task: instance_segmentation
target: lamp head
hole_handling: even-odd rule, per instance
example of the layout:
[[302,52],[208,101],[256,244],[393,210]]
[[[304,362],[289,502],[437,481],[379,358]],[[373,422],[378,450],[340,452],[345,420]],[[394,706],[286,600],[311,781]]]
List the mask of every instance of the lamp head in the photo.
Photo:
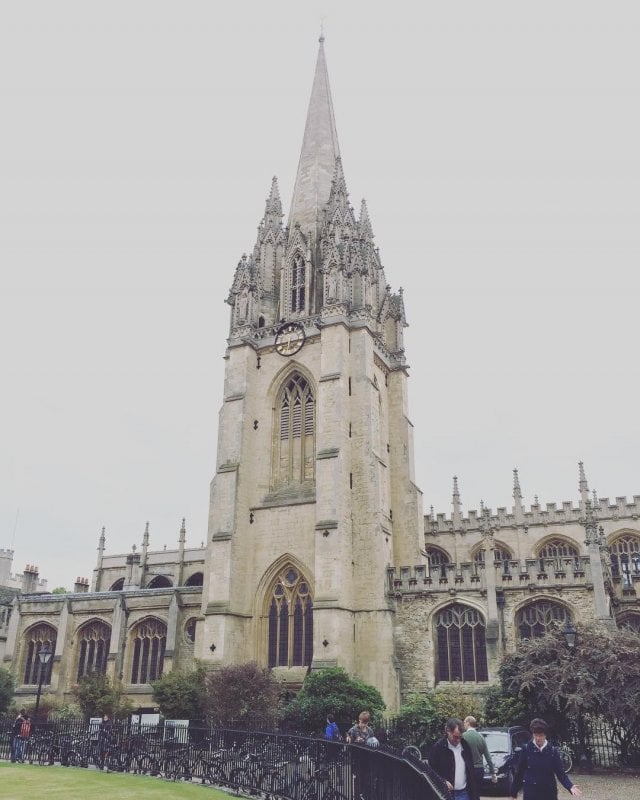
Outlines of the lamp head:
[[38,653],[38,657],[40,662],[43,666],[48,664],[53,654],[49,643],[46,641]]
[[570,620],[567,620],[561,631],[565,639],[568,648],[572,650],[575,648],[577,632],[576,629]]

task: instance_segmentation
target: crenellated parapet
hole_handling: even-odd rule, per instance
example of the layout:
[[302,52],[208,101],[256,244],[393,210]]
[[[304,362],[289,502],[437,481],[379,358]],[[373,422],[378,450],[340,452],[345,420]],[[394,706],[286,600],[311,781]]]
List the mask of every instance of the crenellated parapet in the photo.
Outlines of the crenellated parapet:
[[[581,556],[497,561],[493,563],[496,589],[518,588],[588,588],[592,583],[591,569],[589,557]],[[432,567],[428,564],[387,569],[387,591],[391,596],[414,595],[468,591],[487,591],[487,577],[485,564],[481,562],[462,562],[458,563],[447,563]]]
[[[559,506],[555,503],[547,503],[544,507],[536,502],[527,508],[523,506],[522,522],[518,522],[516,514],[500,506],[494,513],[489,509],[491,524],[493,528],[524,528],[540,525],[581,524],[584,519],[584,511],[571,501],[565,501]],[[466,515],[462,514],[454,523],[454,516],[442,513],[425,515],[424,522],[424,531],[427,536],[436,536],[440,534],[456,532],[465,533],[480,532],[482,511],[469,510]],[[595,508],[599,522],[610,520],[627,519],[640,520],[640,495],[634,495],[631,502],[625,497],[617,497],[613,503],[608,497],[599,498]]]

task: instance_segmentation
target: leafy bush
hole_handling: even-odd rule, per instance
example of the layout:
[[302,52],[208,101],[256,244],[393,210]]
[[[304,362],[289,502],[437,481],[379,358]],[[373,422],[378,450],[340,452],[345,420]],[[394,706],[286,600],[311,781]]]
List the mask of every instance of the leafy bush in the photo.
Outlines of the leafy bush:
[[106,714],[116,718],[126,717],[134,709],[131,701],[125,697],[120,683],[113,681],[101,673],[92,673],[82,677],[72,689],[73,696],[84,717],[94,717]]
[[[324,732],[327,714],[332,714],[343,726],[356,720],[361,711],[366,710],[370,712],[374,729],[381,722],[385,704],[379,691],[374,687],[357,678],[351,678],[344,669],[338,667],[309,672],[299,693],[286,709],[284,722],[288,728],[306,732]],[[342,735],[347,731],[341,730]]]
[[158,680],[151,683],[154,699],[166,719],[178,719],[203,720],[205,716],[205,682],[206,672],[203,666],[199,666],[194,670],[186,673],[176,670],[166,673]]
[[400,707],[397,715],[390,720],[387,739],[388,743],[399,748],[409,744],[414,745],[421,749],[435,740],[442,730],[441,720],[432,696],[425,694],[411,694]]
[[268,730],[274,728],[279,715],[279,702],[280,684],[269,670],[260,668],[255,662],[225,666],[206,675],[205,681],[206,693],[205,708],[208,722],[216,727],[239,728],[247,730]]
[[13,674],[4,668],[0,668],[0,714],[6,712],[12,704],[15,687],[15,682]]

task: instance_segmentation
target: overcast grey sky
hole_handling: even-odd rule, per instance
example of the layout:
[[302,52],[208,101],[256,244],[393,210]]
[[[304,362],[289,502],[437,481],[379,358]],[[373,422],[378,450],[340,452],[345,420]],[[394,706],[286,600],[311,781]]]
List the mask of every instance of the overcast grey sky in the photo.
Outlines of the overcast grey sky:
[[57,2],[3,3],[0,27],[0,232],[2,383],[0,398],[0,547],[15,547],[14,570],[34,562],[53,587],[91,574],[100,527],[107,526],[107,552],[127,552],[150,520],[152,547],[174,546],[183,515],[191,546],[206,539],[209,482],[213,474],[228,314],[225,299],[240,255],[251,249],[274,173],[288,211],[311,86],[321,17],[345,175],[354,207],[365,196],[389,283],[405,288],[411,415],[416,431],[416,476],[427,508],[450,512],[452,475],[458,474],[464,509],[511,504],[511,470],[518,466],[526,503],[577,499],[577,460],[601,496],[640,494],[638,400],[638,321],[640,233],[640,10],[636,2],[271,2]]

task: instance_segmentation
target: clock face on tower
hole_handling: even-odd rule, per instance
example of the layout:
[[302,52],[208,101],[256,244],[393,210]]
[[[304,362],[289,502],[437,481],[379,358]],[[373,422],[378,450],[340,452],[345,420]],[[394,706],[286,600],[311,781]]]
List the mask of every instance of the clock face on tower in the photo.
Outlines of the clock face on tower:
[[275,349],[281,355],[287,357],[296,354],[303,346],[305,342],[305,335],[303,326],[297,323],[286,323],[278,329],[275,340]]

